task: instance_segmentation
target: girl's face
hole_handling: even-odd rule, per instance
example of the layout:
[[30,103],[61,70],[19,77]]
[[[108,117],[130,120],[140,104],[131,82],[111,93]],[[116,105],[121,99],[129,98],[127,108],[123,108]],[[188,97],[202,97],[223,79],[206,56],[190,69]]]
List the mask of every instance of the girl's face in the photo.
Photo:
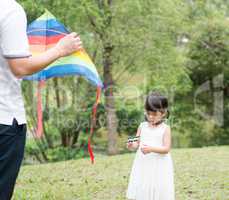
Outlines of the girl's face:
[[148,123],[155,124],[160,121],[162,120],[165,115],[165,113],[158,111],[154,112],[150,111],[146,111],[146,114],[147,120],[150,122]]

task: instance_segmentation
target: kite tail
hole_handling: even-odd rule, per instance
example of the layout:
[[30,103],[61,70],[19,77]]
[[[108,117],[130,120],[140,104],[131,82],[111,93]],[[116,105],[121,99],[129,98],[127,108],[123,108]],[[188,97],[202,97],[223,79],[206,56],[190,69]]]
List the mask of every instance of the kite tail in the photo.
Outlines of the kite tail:
[[88,140],[88,150],[90,157],[92,165],[94,162],[94,155],[93,150],[91,146],[91,139],[94,132],[94,128],[96,124],[96,114],[98,105],[100,101],[101,93],[102,88],[101,87],[97,87],[96,100],[95,104],[94,104],[92,112],[91,121],[90,134]]
[[38,138],[41,138],[43,134],[43,119],[42,104],[42,98],[41,91],[45,84],[45,82],[43,79],[41,82],[40,80],[38,84],[37,95],[37,100],[38,98],[37,103],[37,127],[36,136],[34,137]]

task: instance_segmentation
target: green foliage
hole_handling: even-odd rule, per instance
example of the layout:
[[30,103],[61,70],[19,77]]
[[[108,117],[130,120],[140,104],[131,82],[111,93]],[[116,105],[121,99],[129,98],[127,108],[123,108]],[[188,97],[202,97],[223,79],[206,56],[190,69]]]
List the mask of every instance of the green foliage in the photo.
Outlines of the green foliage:
[[[37,0],[32,2],[28,0],[20,0],[27,13],[29,23],[42,14],[45,8],[49,9],[59,20],[67,26],[69,30],[79,32],[85,47],[93,59],[101,75],[103,70],[105,51],[109,46],[111,50],[111,58],[114,89],[114,95],[117,100],[115,107],[117,111],[119,125],[118,130],[120,136],[127,134],[135,134],[139,122],[143,119],[143,99],[149,91],[158,90],[169,98],[171,114],[170,123],[173,129],[173,138],[174,146],[180,147],[203,146],[229,143],[229,110],[228,89],[229,71],[228,20],[229,2],[221,0],[202,0],[198,1],[168,0],[159,1],[145,0],[114,0],[110,6],[108,0],[97,1],[85,0]],[[71,148],[76,152],[74,148],[79,147],[86,148],[87,142],[87,135],[90,124],[91,109],[95,99],[95,90],[81,78],[68,77],[57,81],[49,80],[43,94],[44,114],[44,122],[46,137],[41,143],[44,154],[48,152],[50,160],[58,160],[57,155],[64,159],[68,157],[66,149]],[[218,74],[224,74],[224,124],[220,127],[215,124],[214,120],[204,118],[196,112],[194,102],[195,92],[204,81],[211,81]],[[34,97],[36,93],[33,84],[25,82],[23,85],[30,128],[35,127],[36,121],[36,102]],[[93,140],[100,138],[100,132],[107,134],[106,127],[106,117],[104,97],[102,96],[101,104],[98,109],[98,120]],[[203,93],[198,100],[198,106],[206,113],[212,116],[214,89],[209,92]],[[121,92],[128,84],[141,93],[136,99],[132,99],[127,102],[125,98],[129,96],[128,92],[118,99]],[[135,106],[137,98],[142,102],[142,107]],[[33,154],[36,149],[28,147],[28,152]],[[73,157],[74,153],[68,153]],[[181,41],[186,38],[186,42]]]
[[47,150],[47,154],[48,160],[52,162],[61,161],[73,159],[77,159],[81,158],[89,156],[88,155],[86,151],[85,153],[85,150],[81,148],[74,148],[62,147],[58,147],[56,148]]
[[[211,141],[206,143],[204,139],[198,139],[199,143],[210,144],[221,144],[219,143],[225,144],[224,142],[228,143],[229,139],[228,128],[228,115],[229,111],[226,107],[228,100],[228,94],[227,90],[229,83],[229,72],[228,68],[229,62],[228,56],[229,52],[228,35],[228,20],[220,16],[214,20],[210,19],[204,22],[199,22],[194,30],[201,30],[195,33],[190,44],[190,49],[188,55],[189,59],[188,66],[190,70],[190,76],[193,82],[194,87],[193,89],[193,93],[204,84],[209,84],[209,90],[202,93],[199,98],[199,105],[202,105],[204,112],[210,115],[215,115],[216,109],[220,109],[220,103],[223,103],[224,108],[220,114],[223,118],[223,122],[220,126],[216,124],[215,119],[211,119],[211,120],[207,122],[203,120],[200,124],[202,124],[203,130],[207,130],[212,134]],[[215,81],[220,74],[223,79],[223,83],[217,82]],[[222,97],[219,102],[215,97],[220,94],[222,92]],[[209,125],[213,126],[209,131],[208,129]]]
[[119,109],[117,112],[117,114],[119,121],[118,131],[121,135],[121,133],[125,133],[128,135],[135,135],[138,127],[141,122],[144,121],[143,116],[143,112],[142,110],[138,110],[133,108],[129,108],[123,107],[125,108]]
[[41,160],[39,154],[40,156],[40,150],[34,139],[27,139],[26,143],[25,154],[24,164],[34,164]]
[[223,73],[225,77],[225,80],[228,80],[229,74],[228,66],[229,64],[229,60],[228,56],[229,50],[229,42],[228,44],[229,34],[228,36],[229,31],[227,28],[229,23],[227,20],[219,18],[219,19],[205,21],[197,25],[196,29],[202,29],[197,34],[193,35],[189,53],[190,62],[189,65],[191,72],[191,77],[195,84],[200,84],[215,77],[217,75]]

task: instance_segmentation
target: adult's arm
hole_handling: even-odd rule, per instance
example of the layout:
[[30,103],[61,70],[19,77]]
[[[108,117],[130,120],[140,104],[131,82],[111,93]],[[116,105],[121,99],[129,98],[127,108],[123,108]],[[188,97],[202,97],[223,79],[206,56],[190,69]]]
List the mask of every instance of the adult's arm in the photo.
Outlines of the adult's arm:
[[20,78],[27,75],[30,75],[37,72],[41,70],[50,64],[57,59],[61,57],[66,56],[82,48],[81,43],[79,36],[78,37],[76,33],[71,33],[60,40],[58,44],[54,47],[41,54],[38,56],[34,57],[30,56],[31,57],[17,58],[7,58],[10,68],[13,73],[16,77]]

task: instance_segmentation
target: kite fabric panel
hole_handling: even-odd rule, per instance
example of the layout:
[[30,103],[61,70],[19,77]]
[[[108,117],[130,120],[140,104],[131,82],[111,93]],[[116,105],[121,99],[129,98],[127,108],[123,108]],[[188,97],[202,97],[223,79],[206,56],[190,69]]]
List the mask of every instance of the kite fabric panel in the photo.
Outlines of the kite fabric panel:
[[[24,77],[25,80],[29,80],[38,81],[45,80],[54,77],[60,77],[70,75],[78,75],[82,76],[88,80],[94,85],[100,87],[103,85],[95,66],[88,55],[85,50],[81,50],[76,52],[69,56],[61,58],[56,61],[40,72],[34,74],[30,76]],[[57,42],[66,35],[70,33],[69,32],[64,25],[59,22],[50,12],[46,10],[46,12],[40,17],[29,25],[27,29],[27,33],[30,46],[30,50],[33,56],[39,55],[50,48],[56,45]]]

